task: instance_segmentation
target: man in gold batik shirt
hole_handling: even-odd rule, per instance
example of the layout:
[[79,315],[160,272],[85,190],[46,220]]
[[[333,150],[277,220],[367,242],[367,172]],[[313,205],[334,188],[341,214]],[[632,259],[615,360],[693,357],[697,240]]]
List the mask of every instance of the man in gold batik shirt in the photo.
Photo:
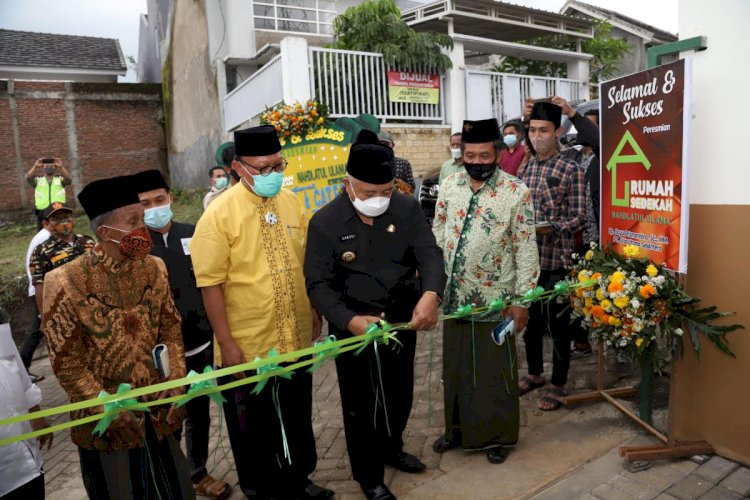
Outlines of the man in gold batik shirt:
[[[103,390],[113,395],[121,383],[128,383],[134,388],[155,384],[164,379],[154,366],[151,352],[157,344],[164,344],[169,352],[170,380],[185,377],[185,366],[179,314],[172,299],[164,261],[148,255],[152,242],[143,222],[143,211],[130,177],[117,177],[91,182],[77,196],[90,219],[98,242],[90,252],[49,272],[45,278],[42,322],[49,347],[52,369],[72,403],[93,399]],[[122,411],[100,437],[92,433],[97,422],[72,427],[72,441],[78,446],[84,486],[91,498],[194,498],[186,460],[173,434],[181,425],[180,412],[173,405],[151,407],[150,413]],[[102,405],[70,413],[73,420],[104,411]],[[141,401],[167,397],[185,392],[183,388],[145,396]]]
[[[281,147],[274,127],[262,126],[234,132],[236,154],[232,166],[242,180],[210,204],[198,223],[190,245],[197,286],[201,289],[206,311],[219,347],[214,358],[218,366],[229,367],[269,355],[271,348],[281,354],[309,347],[320,332],[320,321],[312,309],[306,291],[302,268],[308,219],[295,193],[281,188],[286,164],[280,153]],[[307,477],[314,471],[317,459],[312,424],[312,375],[299,369],[291,379],[273,377],[259,394],[253,394],[254,384],[249,384],[223,392],[226,422],[241,488],[247,497],[329,498],[334,492],[315,486]],[[285,454],[281,430],[286,434],[289,456]],[[233,379],[227,376],[218,382],[227,383]],[[280,415],[276,412],[274,399],[279,403]]]

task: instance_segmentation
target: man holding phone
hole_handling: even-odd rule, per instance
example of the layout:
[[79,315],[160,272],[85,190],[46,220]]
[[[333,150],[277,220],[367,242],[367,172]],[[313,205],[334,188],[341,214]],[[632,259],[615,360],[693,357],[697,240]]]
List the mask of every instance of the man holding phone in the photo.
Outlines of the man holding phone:
[[64,204],[66,201],[66,196],[65,187],[71,183],[70,175],[65,167],[64,167],[60,158],[39,158],[25,175],[27,181],[35,191],[35,211],[38,221],[38,228],[42,229],[43,219],[42,214],[45,209],[53,203],[56,202]]
[[[442,248],[448,280],[443,303],[444,314],[453,314],[466,305],[482,307],[501,297],[522,295],[535,287],[539,271],[538,255],[533,224],[534,209],[529,190],[522,182],[496,167],[501,144],[497,120],[464,121],[461,144],[464,169],[442,181],[432,228],[438,244]],[[526,307],[512,306],[504,310],[468,319],[446,319],[443,328],[443,370],[446,431],[433,444],[434,451],[441,453],[459,446],[467,450],[485,450],[490,463],[499,464],[504,462],[511,448],[518,440],[520,416],[514,333],[523,331],[528,319]],[[503,324],[507,315],[514,325]]]

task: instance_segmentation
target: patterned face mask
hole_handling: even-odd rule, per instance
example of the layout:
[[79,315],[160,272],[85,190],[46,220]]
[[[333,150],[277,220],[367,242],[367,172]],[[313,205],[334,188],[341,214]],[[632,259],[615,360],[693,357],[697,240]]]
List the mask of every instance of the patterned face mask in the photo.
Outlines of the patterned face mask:
[[121,229],[104,225],[103,226],[126,234],[120,241],[112,239],[111,241],[118,244],[119,253],[127,258],[145,258],[151,251],[153,242],[151,237],[145,226],[139,228],[129,232]]

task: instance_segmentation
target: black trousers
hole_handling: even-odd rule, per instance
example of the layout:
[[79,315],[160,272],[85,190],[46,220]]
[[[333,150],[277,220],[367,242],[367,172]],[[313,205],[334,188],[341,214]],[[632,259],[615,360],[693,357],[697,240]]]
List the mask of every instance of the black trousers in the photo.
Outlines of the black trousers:
[[145,446],[122,451],[106,452],[78,448],[84,486],[91,500],[172,499],[194,499],[195,495],[190,481],[187,462],[175,438],[171,435],[158,442],[150,418],[146,417],[146,428]]
[[[379,376],[374,347],[369,346],[357,356],[352,350],[336,357],[336,363],[347,447],[354,479],[366,488],[382,483],[384,476],[384,462],[388,457],[403,451],[403,435],[411,410],[413,395],[416,336],[415,331],[400,331],[397,336],[402,345],[377,345],[381,369]],[[346,336],[331,326],[331,333],[341,338]]]
[[[544,372],[543,363],[543,337],[545,333],[549,333],[553,342],[553,367],[551,383],[557,386],[563,386],[567,383],[567,379],[570,363],[570,341],[573,328],[569,323],[570,319],[569,310],[564,312],[565,304],[560,304],[554,299],[550,302],[545,301],[533,303],[529,310],[529,320],[524,338],[529,375],[540,375]],[[538,284],[548,290],[553,288],[556,283],[564,278],[566,274],[564,270],[546,271],[542,269]]]
[[33,302],[33,306],[35,313],[34,318],[31,324],[29,331],[24,338],[19,349],[19,353],[26,369],[28,370],[31,364],[34,352],[38,347],[44,337],[43,333],[40,330],[40,321],[39,314],[34,296],[29,298]]
[[0,497],[0,500],[44,500],[45,496],[45,491],[44,474],[40,474],[40,475],[23,485]]
[[[247,497],[259,496],[276,499],[299,498],[309,481],[308,477],[315,469],[317,458],[312,423],[312,375],[298,369],[289,380],[278,377],[271,378],[259,394],[251,394],[256,384],[249,384],[221,392],[225,399],[224,410],[227,429],[241,487]],[[278,395],[278,401],[288,445],[290,458],[285,457],[282,438],[282,429],[274,403],[274,395]],[[223,384],[238,380],[233,377],[221,377],[218,383]],[[248,377],[256,372],[247,372]]]
[[[185,405],[186,411],[186,417],[184,423],[184,428],[187,454],[191,468],[191,477],[194,484],[199,483],[207,474],[206,464],[208,459],[208,449],[210,425],[210,400],[208,396],[203,396],[192,399]],[[205,366],[213,366],[213,344],[202,351],[186,358],[186,372],[193,370],[198,373],[203,373]],[[181,438],[182,428],[176,435],[178,442]]]

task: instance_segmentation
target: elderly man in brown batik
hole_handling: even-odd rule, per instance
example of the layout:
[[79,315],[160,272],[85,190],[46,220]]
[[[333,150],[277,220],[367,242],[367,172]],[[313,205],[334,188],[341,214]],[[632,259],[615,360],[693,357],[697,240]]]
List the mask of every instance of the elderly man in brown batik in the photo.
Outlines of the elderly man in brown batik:
[[[122,382],[137,388],[157,383],[165,378],[154,367],[151,354],[156,345],[164,343],[169,354],[170,379],[185,377],[185,365],[179,315],[172,298],[165,265],[162,260],[149,255],[151,240],[143,221],[143,213],[137,193],[129,176],[94,181],[83,189],[78,198],[89,217],[99,242],[90,252],[48,273],[45,278],[42,322],[49,346],[52,368],[72,403],[96,398],[102,390],[115,393]],[[72,441],[78,448],[84,485],[90,497],[96,499],[165,498],[175,499],[194,498],[187,462],[173,434],[181,425],[181,419],[175,406],[153,406],[150,413],[122,411],[100,436],[93,434],[94,422],[72,428]],[[71,421],[102,411],[102,406],[71,412]],[[163,398],[183,391],[174,390],[149,396]]]

